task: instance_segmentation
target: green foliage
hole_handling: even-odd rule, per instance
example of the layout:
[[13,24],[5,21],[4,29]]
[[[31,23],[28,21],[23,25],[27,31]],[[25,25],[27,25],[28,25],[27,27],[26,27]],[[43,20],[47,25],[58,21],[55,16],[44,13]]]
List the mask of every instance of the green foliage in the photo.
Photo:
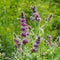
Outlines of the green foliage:
[[[40,26],[44,25],[45,21],[45,17],[46,19],[47,17],[51,12],[53,15],[53,19],[52,17],[51,21],[48,22],[43,29],[44,29],[44,34],[42,34],[43,37],[47,39],[46,35],[47,36],[49,34],[51,34],[53,38],[54,42],[57,36],[60,36],[60,0],[0,0],[0,43],[2,46],[0,48],[0,52],[4,52],[6,55],[7,56],[12,57],[12,52],[15,52],[13,39],[13,35],[14,31],[16,34],[20,34],[20,25],[18,20],[17,19],[20,15],[21,11],[24,11],[27,19],[27,24],[31,26],[31,27],[35,29],[33,31],[35,34],[36,36],[38,34],[37,30],[38,26],[37,28],[38,25]],[[41,21],[36,25],[34,21],[33,23],[30,19],[30,17],[32,14],[30,10],[30,6],[34,6],[35,5],[39,14],[41,18]],[[54,60],[59,60],[60,57],[59,56],[60,50],[59,45],[54,51],[52,54],[47,54],[46,57],[43,58],[43,60],[52,60],[52,59],[51,59],[53,55],[53,59]],[[45,50],[45,52],[48,48],[49,47],[45,46],[43,40],[40,47],[39,45],[39,49],[38,49],[40,52],[40,49]],[[37,60],[40,60],[40,56],[37,56]],[[30,35],[32,41],[34,38],[32,40],[32,32]],[[22,59],[25,60],[28,58],[26,57],[24,58]],[[31,47],[28,43],[29,48],[30,50],[30,46]],[[34,55],[33,53],[32,57]],[[53,49],[52,50],[53,52]]]

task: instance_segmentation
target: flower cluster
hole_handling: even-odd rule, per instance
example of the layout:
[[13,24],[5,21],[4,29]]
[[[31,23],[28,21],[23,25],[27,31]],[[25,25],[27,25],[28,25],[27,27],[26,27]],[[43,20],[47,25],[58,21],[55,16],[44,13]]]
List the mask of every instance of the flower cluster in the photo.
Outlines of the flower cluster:
[[48,37],[48,40],[45,40],[45,41],[48,46],[52,46],[52,36],[50,34],[46,37]]
[[33,20],[40,21],[40,17],[36,10],[35,6],[31,7],[31,9],[33,14],[30,18]]
[[35,42],[32,49],[32,52],[36,52],[40,42],[40,37],[38,37]]
[[27,34],[28,30],[28,27],[26,23],[26,19],[24,13],[22,11],[21,15],[20,20],[21,31],[21,35],[20,35],[22,39],[23,37],[23,44],[29,43],[28,42],[27,38],[28,32]]
[[16,37],[15,33],[14,36],[15,48],[19,48],[21,44],[20,39]]

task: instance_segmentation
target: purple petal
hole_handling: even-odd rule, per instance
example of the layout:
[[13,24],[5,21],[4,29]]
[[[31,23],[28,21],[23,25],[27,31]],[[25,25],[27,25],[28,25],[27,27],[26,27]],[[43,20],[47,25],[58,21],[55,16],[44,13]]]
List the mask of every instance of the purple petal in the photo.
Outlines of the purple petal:
[[38,44],[35,43],[34,46],[36,49],[38,46]]
[[26,19],[24,18],[20,18],[20,22],[26,22]]
[[21,28],[21,31],[26,31],[28,29],[26,28]]
[[40,17],[37,17],[37,21],[40,21]]
[[21,33],[21,37],[26,37],[27,34],[25,33]]
[[24,27],[28,25],[25,23],[20,25]]
[[23,44],[27,44],[28,42],[28,40],[26,38],[24,41],[23,39]]

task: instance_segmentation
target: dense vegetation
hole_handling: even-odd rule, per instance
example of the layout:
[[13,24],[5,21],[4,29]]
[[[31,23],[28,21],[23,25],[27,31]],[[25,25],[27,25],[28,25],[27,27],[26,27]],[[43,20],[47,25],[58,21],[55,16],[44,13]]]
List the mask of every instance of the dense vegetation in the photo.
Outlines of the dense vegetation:
[[[15,34],[19,35],[21,31],[20,30],[20,25],[19,20],[16,19],[20,17],[21,10],[22,11],[26,12],[25,13],[28,26],[33,27],[31,28],[33,29],[29,30],[30,39],[29,37],[30,40],[35,40],[37,35],[37,33],[40,37],[41,35],[41,41],[39,46],[38,51],[37,53],[33,53],[32,56],[34,57],[36,54],[36,60],[41,60],[39,59],[46,60],[59,60],[60,56],[60,43],[59,45],[60,41],[59,42],[60,38],[60,0],[0,0],[0,60],[4,60],[6,56],[7,57],[10,57],[11,59],[13,51],[15,54],[16,52],[16,50],[14,46],[14,41],[13,39],[14,37],[13,33],[17,33]],[[38,23],[31,20],[30,21],[30,17],[32,14],[30,8],[32,6],[36,6],[36,8],[41,18],[41,21]],[[50,45],[50,47],[46,45],[45,40],[48,40],[47,36],[48,34],[52,36],[52,43],[55,44],[56,42],[57,46],[55,48],[51,47]],[[45,24],[46,20],[46,18],[51,14],[53,14],[53,16],[48,23]],[[38,32],[38,27],[39,27],[43,26],[44,25],[44,27],[42,27],[40,31],[39,30],[39,35],[38,33],[37,30]],[[21,60],[29,60],[27,57],[25,57]],[[29,47],[28,49],[32,48],[31,47],[29,43],[27,44]],[[13,60],[20,60],[17,56],[18,59],[13,58],[15,59]],[[40,54],[41,52],[43,56],[39,56]],[[34,34],[32,34],[33,31]],[[32,30],[32,32],[30,31]],[[58,42],[57,40],[58,38]],[[32,37],[33,36],[35,37]],[[47,54],[44,54],[45,53]]]

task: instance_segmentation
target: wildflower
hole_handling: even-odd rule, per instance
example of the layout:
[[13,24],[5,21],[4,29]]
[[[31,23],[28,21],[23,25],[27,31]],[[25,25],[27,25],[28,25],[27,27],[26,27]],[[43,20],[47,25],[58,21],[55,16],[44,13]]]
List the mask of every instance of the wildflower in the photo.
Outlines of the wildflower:
[[26,21],[26,19],[24,18],[20,18],[20,22],[25,23]]
[[26,40],[25,38],[23,41],[23,44],[27,44],[28,42],[27,38]]
[[15,36],[17,35],[14,35],[14,37],[15,47],[18,48],[21,44],[20,39]]
[[35,44],[39,44],[40,42],[40,37],[38,37],[35,42],[37,43]]
[[38,37],[35,42],[32,49],[32,52],[36,52],[39,44],[40,42],[40,37]]
[[21,31],[21,37],[26,37],[27,35],[27,30],[28,28],[26,23],[26,19],[24,13],[22,12],[20,17],[20,21]]
[[17,48],[21,45],[20,41],[17,41],[15,44],[16,49]]
[[31,7],[31,9],[33,14],[30,18],[33,20],[40,21],[40,17],[36,10],[35,6]]
[[21,34],[20,35],[22,39],[22,42],[25,46],[28,42],[27,36],[28,34],[28,27],[26,23],[26,19],[24,13],[22,11],[20,18],[20,25],[21,29],[20,27],[21,31]]

